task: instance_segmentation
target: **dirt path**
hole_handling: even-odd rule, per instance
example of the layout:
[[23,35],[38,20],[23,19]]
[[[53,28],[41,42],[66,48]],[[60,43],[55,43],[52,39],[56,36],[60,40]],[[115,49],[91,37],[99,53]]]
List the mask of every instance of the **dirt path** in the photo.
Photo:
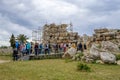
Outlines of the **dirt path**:
[[0,60],[0,64],[3,63],[10,62],[10,60]]

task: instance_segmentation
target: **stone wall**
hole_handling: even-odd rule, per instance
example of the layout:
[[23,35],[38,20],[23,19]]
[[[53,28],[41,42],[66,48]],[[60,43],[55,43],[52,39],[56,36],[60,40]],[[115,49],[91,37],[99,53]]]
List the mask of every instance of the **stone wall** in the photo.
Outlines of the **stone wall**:
[[103,41],[110,41],[116,44],[120,47],[120,29],[110,29],[104,28],[102,29],[95,29],[94,31],[95,33],[91,36],[84,35],[80,37],[80,42],[86,43],[87,47],[90,48],[93,43],[101,43]]
[[78,40],[78,36],[79,37],[77,32],[68,32],[67,29],[68,25],[66,24],[62,24],[58,25],[54,24],[49,24],[51,25],[46,24],[45,26],[44,24],[43,37],[43,41],[52,43],[56,43],[69,42],[76,42]]
[[96,29],[94,30],[95,34],[93,34],[93,41],[106,41],[115,40],[119,40],[120,38],[120,29],[109,29],[106,28],[102,29]]
[[1,48],[0,51],[0,55],[5,55],[13,53],[12,52],[12,48],[11,47],[9,48]]

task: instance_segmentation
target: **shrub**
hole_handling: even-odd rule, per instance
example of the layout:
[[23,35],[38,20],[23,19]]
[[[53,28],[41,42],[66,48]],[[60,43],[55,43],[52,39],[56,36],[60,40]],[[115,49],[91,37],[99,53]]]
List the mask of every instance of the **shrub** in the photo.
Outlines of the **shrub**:
[[120,51],[120,47],[119,45],[119,49]]
[[1,46],[0,49],[7,49],[9,47],[7,46]]
[[77,70],[80,71],[90,72],[91,70],[91,69],[87,64],[79,63],[77,65]]
[[116,30],[119,32],[120,32],[120,30]]
[[116,56],[116,60],[120,60],[120,54],[117,54]]
[[76,59],[82,59],[80,58],[84,55],[83,54],[81,51],[79,54],[78,52],[75,56]]

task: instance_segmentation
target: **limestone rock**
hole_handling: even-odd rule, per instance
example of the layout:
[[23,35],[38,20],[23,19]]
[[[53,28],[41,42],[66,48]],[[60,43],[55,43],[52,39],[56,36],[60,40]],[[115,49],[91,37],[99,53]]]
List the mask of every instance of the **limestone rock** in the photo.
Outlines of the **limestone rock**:
[[101,46],[103,47],[101,48],[107,51],[114,52],[120,52],[118,45],[115,44],[109,41],[102,41]]
[[116,56],[113,54],[109,52],[100,52],[100,56],[101,60],[105,63],[115,63],[116,61]]
[[77,51],[75,48],[72,47],[66,51],[63,56],[63,58],[65,58],[67,54],[68,57],[69,54],[69,57],[73,57],[71,58],[75,57],[75,55]]
[[71,55],[69,56],[75,56],[75,55],[77,51],[75,48],[71,47],[72,48],[68,49],[67,53]]
[[100,60],[96,60],[96,63],[105,64]]
[[96,59],[100,57],[99,50],[96,45],[97,44],[93,44],[90,50],[90,56],[93,56],[95,60]]
[[89,56],[82,56],[81,59],[81,61],[86,61],[84,62],[90,63],[94,62],[94,61],[93,57]]

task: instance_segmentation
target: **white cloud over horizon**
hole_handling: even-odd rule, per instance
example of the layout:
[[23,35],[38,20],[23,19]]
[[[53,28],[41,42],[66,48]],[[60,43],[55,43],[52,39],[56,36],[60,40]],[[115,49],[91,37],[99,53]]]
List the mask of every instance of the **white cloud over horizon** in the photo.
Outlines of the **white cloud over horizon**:
[[[61,23],[65,23],[69,24],[71,20],[74,28],[74,31],[79,33],[79,35],[82,35],[86,33],[86,34],[91,35],[93,34],[93,30],[96,28],[105,28],[103,27],[111,28],[115,28],[120,29],[120,25],[119,20],[120,22],[120,15],[119,17],[120,11],[120,1],[118,0],[112,0],[114,1],[108,0],[74,0],[76,1],[70,0],[0,0],[0,41],[6,41],[5,45],[9,43],[9,39],[12,33],[16,35],[20,34],[24,34],[30,37],[32,34],[32,30],[38,28],[38,26],[42,26],[47,22],[48,24],[53,23],[59,24]],[[1,42],[0,44],[1,46]]]

